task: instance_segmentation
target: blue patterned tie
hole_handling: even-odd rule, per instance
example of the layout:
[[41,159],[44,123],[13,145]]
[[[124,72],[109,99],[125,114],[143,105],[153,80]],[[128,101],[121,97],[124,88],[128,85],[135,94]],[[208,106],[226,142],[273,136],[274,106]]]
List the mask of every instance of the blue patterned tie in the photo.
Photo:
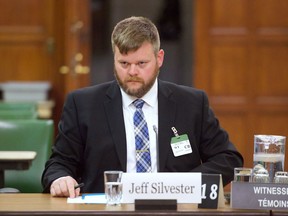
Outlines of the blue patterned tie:
[[136,146],[136,166],[137,172],[151,172],[151,160],[149,146],[149,134],[147,124],[145,120],[144,114],[142,110],[142,108],[145,102],[140,99],[136,99],[133,103],[136,108],[133,119],[134,121],[135,144]]

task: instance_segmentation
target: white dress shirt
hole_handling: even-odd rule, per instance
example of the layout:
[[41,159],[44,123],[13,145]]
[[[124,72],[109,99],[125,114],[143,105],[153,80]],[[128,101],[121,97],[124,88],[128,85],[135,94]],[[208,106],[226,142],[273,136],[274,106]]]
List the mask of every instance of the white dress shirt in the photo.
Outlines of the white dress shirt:
[[[150,146],[151,164],[152,168],[152,172],[157,172],[157,146],[158,140],[157,142],[158,126],[158,82],[157,79],[152,87],[141,99],[145,101],[142,109],[147,123],[149,134]],[[121,91],[123,104],[123,110],[125,129],[126,134],[127,150],[127,172],[136,172],[136,162],[135,141],[134,128],[133,117],[134,113],[136,109],[132,102],[137,98],[127,95],[120,87]]]

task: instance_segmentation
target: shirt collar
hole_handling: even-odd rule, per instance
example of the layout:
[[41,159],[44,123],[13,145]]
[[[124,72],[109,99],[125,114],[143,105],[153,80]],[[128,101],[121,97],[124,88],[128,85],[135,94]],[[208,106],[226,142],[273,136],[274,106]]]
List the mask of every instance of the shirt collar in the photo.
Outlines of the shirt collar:
[[[151,88],[141,99],[144,100],[147,105],[154,107],[157,105],[158,89],[158,80],[156,79],[152,87]],[[123,107],[126,108],[132,104],[134,100],[138,99],[137,98],[129,95],[128,94],[124,92],[122,88],[120,88],[122,96]]]

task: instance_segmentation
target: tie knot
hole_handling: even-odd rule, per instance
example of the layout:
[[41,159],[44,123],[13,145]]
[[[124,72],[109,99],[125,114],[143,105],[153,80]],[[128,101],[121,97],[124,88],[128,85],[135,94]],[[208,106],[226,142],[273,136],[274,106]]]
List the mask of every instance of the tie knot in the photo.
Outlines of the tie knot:
[[135,99],[137,100],[133,101],[134,106],[137,108],[138,108],[142,109],[143,105],[144,105],[145,101],[141,99]]

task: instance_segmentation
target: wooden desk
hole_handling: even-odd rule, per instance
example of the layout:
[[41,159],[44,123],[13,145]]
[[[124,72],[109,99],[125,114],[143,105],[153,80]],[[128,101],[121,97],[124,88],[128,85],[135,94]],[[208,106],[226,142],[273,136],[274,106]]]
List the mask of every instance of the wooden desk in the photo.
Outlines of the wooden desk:
[[29,169],[30,166],[32,162],[35,158],[36,156],[36,152],[32,151],[0,151],[0,188],[3,188],[5,185],[4,180],[5,182],[5,178],[4,174],[5,170],[22,170]]
[[217,210],[203,209],[198,209],[196,205],[192,204],[178,204],[178,211],[134,211],[134,204],[123,204],[117,207],[111,206],[107,206],[103,204],[67,204],[67,198],[59,198],[51,197],[50,194],[23,194],[19,193],[17,194],[0,194],[0,216],[25,215],[42,216],[47,215],[51,216],[56,215],[60,216],[71,215],[79,216],[96,215],[108,216],[121,215],[125,216],[138,215],[146,216],[163,215],[173,216],[182,215],[188,216],[189,215],[242,215],[259,216],[270,215],[270,211],[262,210],[264,211],[256,210],[238,210],[232,209],[228,206]]

